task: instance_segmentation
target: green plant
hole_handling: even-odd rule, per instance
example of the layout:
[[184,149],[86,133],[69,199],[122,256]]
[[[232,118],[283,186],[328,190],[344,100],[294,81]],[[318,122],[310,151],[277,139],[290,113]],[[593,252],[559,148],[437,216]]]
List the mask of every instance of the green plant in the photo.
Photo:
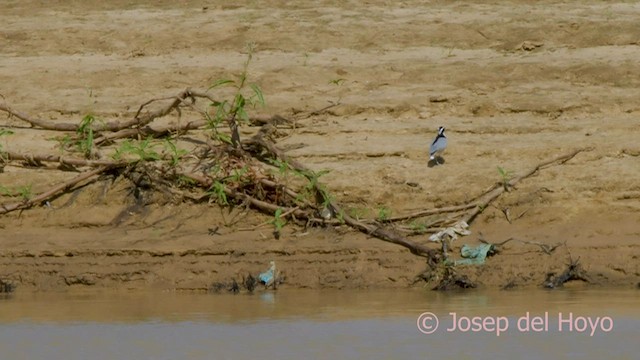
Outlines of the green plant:
[[152,142],[152,138],[148,136],[148,138],[142,141],[137,141],[125,140],[115,152],[112,157],[116,160],[122,160],[124,154],[130,154],[138,157],[137,161],[154,161],[162,159],[160,155],[154,148],[159,144]]
[[280,233],[282,229],[286,224],[286,220],[282,218],[282,214],[283,212],[282,208],[278,208],[275,212],[274,217],[275,218],[269,222],[274,226],[274,234],[278,239]]
[[226,183],[236,183],[240,184],[244,182],[244,177],[248,172],[248,168],[245,164],[242,168],[238,169],[233,169],[233,174],[225,178],[224,181]]
[[93,146],[94,134],[93,125],[97,118],[90,114],[86,114],[83,118],[80,123],[76,132],[78,139],[76,144],[80,152],[87,158],[91,158],[93,155]]
[[212,131],[211,136],[212,139],[229,144],[232,144],[231,136],[227,134],[218,131],[218,127],[223,120],[224,122],[226,114],[223,111],[223,107],[219,107],[216,112],[213,118],[208,112],[204,113],[207,123],[208,128]]
[[32,185],[31,184],[27,185],[21,186],[16,189],[15,194],[16,195],[20,196],[24,201],[28,201],[32,196]]
[[212,186],[211,186],[207,192],[208,196],[213,196],[215,197],[215,201],[220,205],[229,205],[228,200],[225,191],[225,185],[218,181],[215,181]]
[[347,80],[343,78],[337,78],[339,79],[334,79],[329,81],[330,84],[333,84],[339,86],[343,84],[343,83]]
[[[265,102],[262,91],[258,85],[254,83],[247,83],[248,72],[248,68],[253,56],[254,46],[250,43],[248,46],[248,56],[241,73],[237,76],[236,80],[224,79],[217,80],[209,87],[207,91],[222,86],[232,86],[235,90],[232,100],[214,101],[210,105],[216,109],[213,117],[205,112],[205,116],[208,122],[209,128],[213,129],[213,138],[226,142],[230,142],[236,148],[239,144],[240,140],[238,128],[238,118],[242,121],[249,122],[249,117],[245,107],[255,107],[260,104],[264,106]],[[230,139],[217,131],[217,126],[226,119],[231,131],[231,135]],[[248,85],[252,92],[248,95],[245,95],[245,89]]]
[[365,208],[355,207],[357,208],[350,208],[348,211],[349,215],[357,220],[360,220],[367,217],[369,214],[369,209]]
[[[269,160],[268,161],[274,166],[277,167],[277,170],[271,172],[275,175],[279,175],[280,179],[284,185],[288,187],[290,182],[291,176],[292,175],[299,178],[306,178],[304,174],[296,169],[290,166],[287,160],[283,161],[277,159]],[[296,200],[299,201],[303,201],[307,196],[310,190],[305,188],[304,193],[298,193]]]
[[426,232],[427,228],[426,224],[413,220],[409,225],[412,230],[417,233],[421,233],[419,234]]
[[193,186],[197,184],[197,182],[193,179],[189,177],[183,175],[179,175],[177,179],[178,186]]
[[[13,131],[4,129],[5,128],[0,128],[0,137],[7,136],[15,134],[14,133]],[[3,156],[2,155],[3,148],[1,142],[0,144],[0,160]]]
[[503,169],[502,167],[498,166],[497,169],[499,174],[501,178],[501,183],[505,190],[506,191],[508,191],[509,183],[509,182],[513,177],[513,172],[508,170]]
[[278,168],[278,172],[282,177],[286,179],[288,176],[290,168],[289,163],[286,161],[282,161],[278,159],[269,159],[268,161],[274,166]]
[[391,214],[391,209],[390,209],[385,206],[383,206],[378,209],[378,213],[377,218],[379,221],[384,221],[390,218]]
[[317,188],[322,186],[319,182],[319,178],[331,172],[328,170],[321,170],[317,172],[310,170],[304,170],[302,171],[296,171],[296,174],[298,174],[305,177],[309,180],[309,184],[308,182],[307,187],[309,189]]
[[6,196],[13,196],[13,192],[11,190],[4,186],[0,185],[0,194]]
[[61,153],[62,153],[69,148],[69,145],[73,144],[73,141],[70,135],[66,134],[63,136],[57,136],[53,138],[52,139],[56,141],[58,144],[57,146]]
[[32,185],[30,184],[28,185],[24,185],[13,189],[13,190],[7,187],[0,185],[0,194],[4,196],[15,197],[21,197],[24,201],[28,201],[33,195],[32,189]]
[[170,163],[172,167],[175,167],[179,162],[182,158],[182,157],[188,153],[189,152],[183,149],[178,149],[176,145],[172,140],[167,138],[163,142],[165,150],[166,151],[168,152],[171,158],[171,162]]

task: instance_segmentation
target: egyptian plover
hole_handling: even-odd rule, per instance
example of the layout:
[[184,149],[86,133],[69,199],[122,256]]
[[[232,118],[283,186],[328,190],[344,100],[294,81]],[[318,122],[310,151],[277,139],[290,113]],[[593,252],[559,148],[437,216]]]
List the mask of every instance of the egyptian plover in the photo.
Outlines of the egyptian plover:
[[443,153],[447,146],[447,139],[445,135],[445,128],[441,126],[438,128],[438,132],[430,147],[430,160],[435,160],[436,164],[440,165],[438,158]]

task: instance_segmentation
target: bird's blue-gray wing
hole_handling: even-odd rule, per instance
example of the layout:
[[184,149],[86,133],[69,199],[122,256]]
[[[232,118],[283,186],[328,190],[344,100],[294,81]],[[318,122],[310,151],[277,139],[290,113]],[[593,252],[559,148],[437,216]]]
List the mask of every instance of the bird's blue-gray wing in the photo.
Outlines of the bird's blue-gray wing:
[[439,137],[435,139],[430,148],[430,155],[432,156],[436,153],[445,149],[447,145],[447,139],[444,137]]

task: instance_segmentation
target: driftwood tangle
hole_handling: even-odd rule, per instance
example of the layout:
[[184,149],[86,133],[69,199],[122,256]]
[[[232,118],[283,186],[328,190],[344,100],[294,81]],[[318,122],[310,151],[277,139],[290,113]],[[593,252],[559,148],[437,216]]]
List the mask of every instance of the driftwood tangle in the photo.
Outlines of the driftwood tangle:
[[[167,170],[167,157],[131,161],[106,159],[88,159],[76,155],[32,154],[6,150],[0,153],[0,163],[23,161],[32,164],[52,163],[76,170],[84,168],[77,176],[23,201],[0,204],[0,214],[36,206],[64,193],[72,191],[82,183],[90,180],[108,171],[119,171],[148,162],[158,163],[155,170],[146,169],[165,184],[175,182],[178,177],[187,177],[204,191],[211,190],[214,185],[227,199],[248,204],[255,209],[272,216],[287,217],[310,224],[321,224],[328,225],[345,224],[372,237],[405,247],[412,253],[426,258],[430,267],[434,268],[442,259],[441,250],[410,240],[388,224],[439,214],[449,214],[447,218],[437,224],[445,227],[463,221],[470,223],[491,203],[508,189],[546,167],[567,162],[579,153],[589,149],[578,149],[536,165],[526,172],[511,179],[506,184],[498,183],[469,202],[440,208],[429,208],[379,221],[374,220],[364,221],[353,218],[334,200],[328,197],[322,185],[313,179],[314,172],[279,148],[272,139],[278,124],[288,121],[281,116],[260,116],[250,119],[253,124],[262,124],[260,131],[254,136],[244,141],[239,138],[237,119],[234,114],[227,119],[231,141],[230,145],[222,142],[214,146],[209,144],[199,151],[195,151],[189,156],[197,158],[196,164]],[[196,107],[197,101],[216,102],[209,93],[186,88],[174,96],[152,99],[142,104],[130,121],[96,123],[92,125],[95,136],[92,146],[99,147],[114,143],[121,139],[139,139],[165,137],[206,129],[209,125],[207,111]],[[265,175],[261,168],[267,167],[268,160],[279,160],[298,173],[305,174],[315,193],[315,198],[301,200],[301,190],[287,187],[272,176]],[[0,104],[1,111],[34,127],[54,131],[62,131],[74,134],[79,128],[78,124],[53,122],[36,118],[18,111],[5,104]],[[240,182],[224,182],[203,170],[205,163],[234,166],[236,170],[243,164],[249,171],[248,177]],[[178,113],[178,122],[174,125],[153,125],[154,120],[167,116],[174,111]],[[195,110],[203,116],[199,119],[186,121],[181,117],[183,108]],[[319,215],[323,208],[329,209],[332,216],[329,220]],[[150,105],[157,103],[164,104],[154,110],[147,110]]]

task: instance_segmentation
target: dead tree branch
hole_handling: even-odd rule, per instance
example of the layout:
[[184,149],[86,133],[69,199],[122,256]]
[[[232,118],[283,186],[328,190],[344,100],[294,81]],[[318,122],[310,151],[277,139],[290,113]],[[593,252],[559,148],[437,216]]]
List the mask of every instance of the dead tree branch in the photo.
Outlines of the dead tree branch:
[[52,162],[59,163],[63,165],[96,167],[101,166],[122,166],[126,163],[109,160],[92,160],[48,154],[26,154],[8,151],[3,152],[6,161],[16,160],[21,161],[26,161],[30,163],[47,162]]
[[79,124],[62,123],[58,123],[35,118],[21,112],[15,110],[8,106],[4,104],[0,104],[0,111],[4,111],[10,115],[28,123],[33,127],[38,127],[46,130],[65,131],[77,131]]
[[61,184],[57,185],[50,189],[32,198],[20,202],[9,204],[0,204],[0,214],[4,214],[13,211],[21,209],[29,208],[35,205],[43,202],[54,196],[69,190],[79,183],[104,172],[114,167],[115,166],[104,166],[93,170],[85,172]]
[[[399,245],[409,249],[413,254],[421,256],[427,257],[430,266],[434,267],[440,261],[440,255],[438,251],[427,247],[409,240],[392,230],[383,228],[383,227],[364,223],[353,218],[347,214],[333,201],[328,201],[328,205],[333,209],[334,213],[340,214],[346,224],[362,232],[385,241]],[[292,168],[305,174],[312,173],[303,164],[292,158],[287,155],[272,142],[265,138],[273,130],[271,125],[266,125],[249,141],[249,145],[253,145],[268,153],[279,160],[289,164]],[[322,193],[316,182],[315,189],[318,194]],[[263,151],[257,150],[258,155]]]
[[[96,122],[93,127],[94,132],[108,131],[113,132],[134,127],[141,127],[147,125],[157,118],[165,116],[175,109],[176,111],[181,103],[186,99],[193,97],[190,89],[185,89],[175,96],[151,99],[140,106],[133,119],[127,121],[121,122],[116,121],[105,123]],[[48,121],[35,118],[15,110],[5,104],[0,104],[0,110],[23,121],[28,122],[31,126],[54,131],[77,131],[80,125],[79,123],[64,123]],[[152,103],[164,100],[174,100],[163,107],[145,114],[142,114],[143,109]],[[199,92],[195,94],[201,95]]]
[[504,186],[495,186],[493,189],[486,193],[478,199],[475,206],[468,213],[463,216],[461,220],[469,224],[474,220],[476,216],[482,212],[487,206],[501,195],[507,188],[511,188],[520,181],[531,176],[543,168],[555,164],[562,164],[568,161],[577,155],[578,153],[591,150],[591,148],[583,148],[571,152],[541,163],[535,166],[523,174],[513,178]]
[[514,241],[524,244],[531,245],[539,246],[541,250],[548,255],[551,255],[555,250],[561,246],[566,246],[566,241],[557,243],[553,245],[546,244],[541,242],[520,240],[512,237],[499,243],[492,243],[485,240],[483,234],[479,232],[479,241],[486,244],[493,245],[495,249],[499,252],[503,246],[509,242]]

